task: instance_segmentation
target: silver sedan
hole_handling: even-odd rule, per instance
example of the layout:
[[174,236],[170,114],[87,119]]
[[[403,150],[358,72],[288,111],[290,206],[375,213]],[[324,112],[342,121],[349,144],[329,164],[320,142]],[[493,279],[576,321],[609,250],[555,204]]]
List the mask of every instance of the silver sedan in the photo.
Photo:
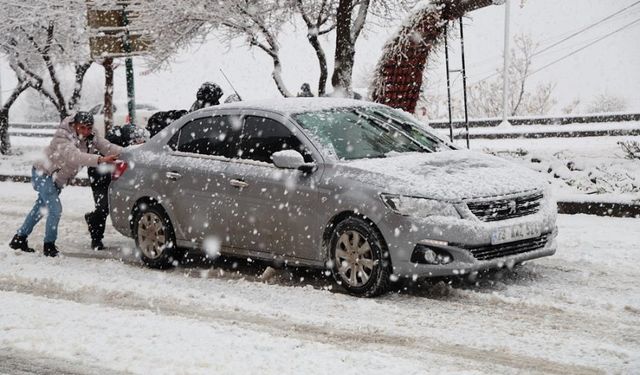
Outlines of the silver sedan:
[[406,113],[378,104],[342,99],[297,98],[268,101],[232,103],[203,109],[174,122],[145,144],[124,152],[110,188],[111,217],[116,230],[135,239],[143,262],[154,268],[173,267],[185,249],[201,249],[211,256],[223,255],[249,257],[290,265],[327,268],[349,293],[359,296],[374,296],[385,292],[398,277],[422,277],[469,274],[480,270],[508,266],[555,253],[556,205],[550,198],[546,182],[532,171],[496,157],[457,149]]

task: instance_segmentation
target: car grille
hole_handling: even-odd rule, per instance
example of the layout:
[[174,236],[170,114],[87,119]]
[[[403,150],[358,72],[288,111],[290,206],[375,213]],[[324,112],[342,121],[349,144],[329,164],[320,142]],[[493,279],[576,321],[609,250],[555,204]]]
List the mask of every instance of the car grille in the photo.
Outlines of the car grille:
[[497,200],[469,201],[467,205],[473,214],[479,219],[483,221],[497,221],[534,214],[539,210],[543,196],[542,192],[535,192],[535,193]]
[[550,234],[544,234],[544,235],[534,238],[496,245],[489,245],[471,248],[467,248],[477,260],[488,260],[513,255],[520,254],[540,249],[546,245],[549,235]]

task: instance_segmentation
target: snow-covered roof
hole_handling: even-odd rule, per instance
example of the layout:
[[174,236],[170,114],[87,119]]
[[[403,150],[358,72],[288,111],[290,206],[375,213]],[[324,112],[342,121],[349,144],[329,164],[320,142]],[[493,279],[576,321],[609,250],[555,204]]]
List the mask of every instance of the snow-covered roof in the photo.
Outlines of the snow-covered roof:
[[257,100],[245,101],[222,104],[204,109],[202,111],[222,109],[230,109],[234,108],[245,109],[264,110],[278,112],[284,114],[300,113],[304,112],[328,110],[337,108],[341,108],[369,106],[380,106],[380,104],[366,101],[352,99],[323,97],[321,98],[299,98],[283,98],[264,100]]

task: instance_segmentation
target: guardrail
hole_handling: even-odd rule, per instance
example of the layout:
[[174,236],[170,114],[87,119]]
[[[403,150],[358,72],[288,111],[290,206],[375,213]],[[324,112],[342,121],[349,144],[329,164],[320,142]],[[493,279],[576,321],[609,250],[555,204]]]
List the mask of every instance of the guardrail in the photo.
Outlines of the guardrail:
[[[509,118],[509,122],[514,126],[525,125],[558,125],[581,124],[596,123],[617,122],[640,121],[640,113],[619,113],[617,114],[608,114],[578,115],[554,117],[515,117]],[[498,126],[502,121],[502,119],[492,118],[487,119],[469,120],[469,127],[489,127]],[[446,120],[434,120],[429,122],[430,126],[437,129],[449,128],[449,122]],[[465,128],[465,121],[457,119],[452,122],[454,128]]]
[[[526,138],[532,139],[545,138],[589,137],[604,136],[640,136],[640,128],[614,128],[610,129],[592,129],[564,131],[546,131],[538,129],[528,132],[505,132],[468,134],[470,139],[493,139]],[[640,122],[640,113],[618,113],[616,114],[586,115],[551,117],[516,117],[509,119],[510,123],[515,126],[532,125],[574,125],[600,123],[634,122]],[[9,136],[44,138],[51,137],[58,123],[9,123]],[[501,123],[501,119],[482,119],[469,121],[469,128],[487,128],[497,126]],[[449,121],[437,120],[428,124],[435,129],[449,129]],[[456,120],[452,122],[454,129],[464,129],[465,125],[464,121]],[[453,136],[456,140],[465,138],[465,134],[459,132]]]

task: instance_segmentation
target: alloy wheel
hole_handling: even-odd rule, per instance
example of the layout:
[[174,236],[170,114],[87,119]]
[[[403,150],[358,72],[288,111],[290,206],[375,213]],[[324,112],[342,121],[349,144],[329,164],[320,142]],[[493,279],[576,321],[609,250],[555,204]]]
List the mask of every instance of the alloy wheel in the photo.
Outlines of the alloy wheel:
[[343,281],[351,287],[359,287],[365,285],[369,280],[374,271],[377,261],[375,261],[373,252],[366,238],[361,235],[358,231],[353,230],[349,230],[342,233],[336,243],[335,250],[335,260],[338,273]]
[[152,212],[146,212],[141,217],[138,223],[138,229],[137,234],[138,246],[145,256],[151,259],[158,259],[167,245],[167,238],[165,225],[161,217]]

